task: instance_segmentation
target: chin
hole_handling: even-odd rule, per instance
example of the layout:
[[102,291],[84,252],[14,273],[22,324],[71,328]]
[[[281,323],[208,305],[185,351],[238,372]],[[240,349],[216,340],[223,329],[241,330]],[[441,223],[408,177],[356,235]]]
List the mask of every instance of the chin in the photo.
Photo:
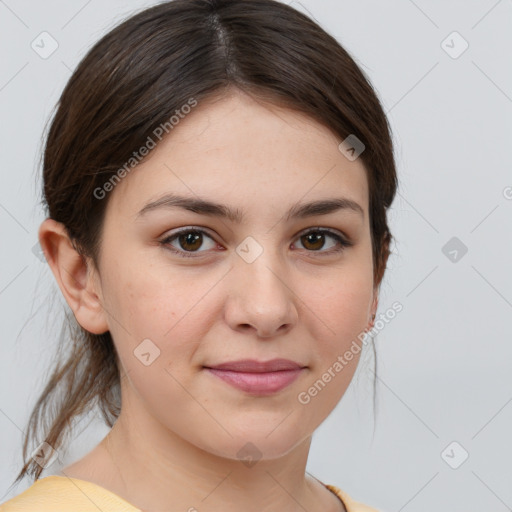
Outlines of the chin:
[[226,428],[232,437],[227,434],[221,438],[216,439],[210,444],[208,443],[201,448],[216,456],[232,460],[238,460],[250,467],[255,464],[258,460],[274,460],[285,456],[310,436],[311,435],[292,431],[283,425],[278,427],[274,430],[267,428],[259,430],[254,428],[245,430],[236,434],[232,431],[227,424]]

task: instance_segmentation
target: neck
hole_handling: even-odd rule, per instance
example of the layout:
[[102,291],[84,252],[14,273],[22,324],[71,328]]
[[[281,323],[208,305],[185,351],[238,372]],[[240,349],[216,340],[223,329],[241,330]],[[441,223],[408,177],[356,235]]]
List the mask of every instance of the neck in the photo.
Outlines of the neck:
[[226,512],[243,510],[291,512],[320,510],[335,511],[343,510],[341,502],[315,479],[306,474],[305,469],[311,441],[310,436],[284,456],[277,459],[245,461],[223,458],[200,449],[174,434],[153,421],[144,421],[141,414],[135,423],[131,416],[122,413],[109,434],[100,445],[104,449],[106,466],[102,465],[102,470],[109,473],[109,488],[139,509],[144,511],[173,509],[193,512],[205,510],[222,510]]

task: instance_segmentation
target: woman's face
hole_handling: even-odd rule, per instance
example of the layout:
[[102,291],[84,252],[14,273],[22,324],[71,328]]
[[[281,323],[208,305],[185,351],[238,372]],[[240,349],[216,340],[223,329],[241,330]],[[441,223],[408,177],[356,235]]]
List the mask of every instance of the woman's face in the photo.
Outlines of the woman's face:
[[[234,459],[244,457],[246,451],[258,451],[256,456],[271,459],[284,455],[311,435],[342,398],[356,369],[360,354],[354,347],[375,309],[367,182],[362,159],[349,160],[337,149],[340,142],[328,129],[297,112],[264,105],[238,93],[217,101],[197,105],[158,145],[148,159],[134,168],[110,193],[102,235],[97,294],[102,303],[106,327],[111,332],[126,377],[122,379],[123,411],[131,421],[153,425],[213,454]],[[279,358],[297,363],[302,370],[246,375],[226,371],[215,373],[206,368],[241,360],[265,362]],[[304,204],[350,200],[356,207],[305,208]],[[163,197],[183,197],[182,206],[163,201]],[[203,200],[199,207],[185,206]],[[353,348],[351,360],[344,355]],[[185,233],[175,236],[184,227]]]

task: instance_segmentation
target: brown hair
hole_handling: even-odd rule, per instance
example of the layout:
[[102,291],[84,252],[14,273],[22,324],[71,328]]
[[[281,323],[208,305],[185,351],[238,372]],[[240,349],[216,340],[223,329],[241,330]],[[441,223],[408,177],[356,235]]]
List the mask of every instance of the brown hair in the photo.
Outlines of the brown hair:
[[[64,225],[76,249],[96,264],[101,241],[101,230],[108,197],[99,200],[94,193],[125,164],[135,150],[144,145],[152,133],[192,97],[201,102],[235,87],[260,99],[304,113],[326,126],[342,140],[352,133],[365,144],[365,149],[360,156],[365,166],[369,187],[369,206],[375,283],[379,285],[384,274],[392,237],[388,228],[386,213],[396,195],[397,181],[390,127],[373,87],[355,62],[336,40],[305,15],[285,4],[274,0],[174,0],[151,7],[127,19],[108,33],[90,49],[69,80],[61,96],[47,136],[43,166],[43,203],[47,216]],[[112,427],[120,412],[120,377],[116,352],[110,333],[95,335],[83,329],[69,313],[61,339],[70,343],[70,350],[61,356],[31,414],[23,446],[23,467],[14,483],[28,474],[38,479],[43,469],[33,458],[27,458],[29,441],[36,438],[43,421],[45,430],[43,438],[54,449],[64,446],[74,419],[98,405],[106,423]]]

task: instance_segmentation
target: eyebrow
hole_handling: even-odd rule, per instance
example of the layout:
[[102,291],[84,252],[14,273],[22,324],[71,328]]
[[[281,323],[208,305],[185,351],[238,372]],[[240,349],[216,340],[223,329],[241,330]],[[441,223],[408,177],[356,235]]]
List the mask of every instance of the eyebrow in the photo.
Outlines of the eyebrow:
[[[192,212],[204,215],[218,217],[227,219],[234,223],[242,223],[244,216],[244,211],[237,208],[233,209],[229,206],[209,201],[204,199],[181,196],[173,194],[166,194],[160,198],[147,204],[137,213],[136,217],[139,218],[150,212],[158,209],[178,207]],[[285,214],[285,220],[306,218],[312,216],[318,216],[325,215],[336,212],[340,210],[356,212],[364,218],[364,210],[358,203],[348,198],[329,198],[310,202],[294,204]]]

